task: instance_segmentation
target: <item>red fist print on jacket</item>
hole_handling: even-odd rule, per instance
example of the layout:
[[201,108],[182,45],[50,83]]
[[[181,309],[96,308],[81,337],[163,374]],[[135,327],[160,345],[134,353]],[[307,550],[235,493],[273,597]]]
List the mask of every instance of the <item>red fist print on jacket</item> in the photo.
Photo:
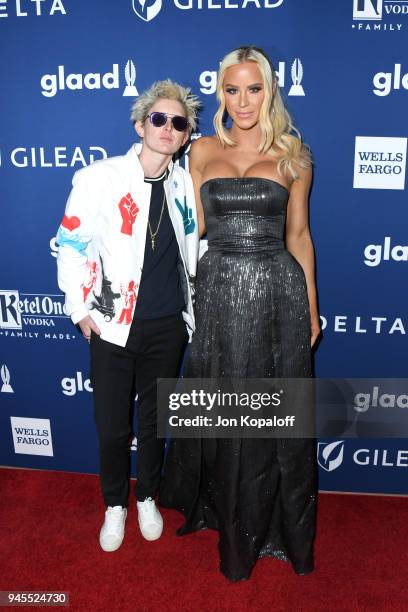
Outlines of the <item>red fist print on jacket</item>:
[[140,211],[129,192],[126,196],[122,197],[119,203],[119,208],[122,218],[122,222],[121,233],[132,236],[133,225],[136,219],[137,213]]

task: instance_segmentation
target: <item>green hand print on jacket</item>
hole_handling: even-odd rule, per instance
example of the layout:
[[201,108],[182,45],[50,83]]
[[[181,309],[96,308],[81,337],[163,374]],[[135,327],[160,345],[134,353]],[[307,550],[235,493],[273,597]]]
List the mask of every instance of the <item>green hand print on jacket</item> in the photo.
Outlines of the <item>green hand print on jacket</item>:
[[184,205],[181,204],[179,200],[175,197],[175,202],[178,209],[182,217],[184,226],[184,230],[186,235],[193,233],[195,229],[196,224],[193,218],[193,213],[192,208],[187,206],[186,197],[184,197]]

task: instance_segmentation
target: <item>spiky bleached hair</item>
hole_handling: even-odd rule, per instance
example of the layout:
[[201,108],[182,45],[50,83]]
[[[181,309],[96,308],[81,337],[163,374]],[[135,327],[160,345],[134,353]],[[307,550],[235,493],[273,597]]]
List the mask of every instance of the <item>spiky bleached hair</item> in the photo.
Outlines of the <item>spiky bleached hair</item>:
[[192,93],[191,89],[184,87],[179,84],[174,82],[167,78],[166,80],[158,81],[154,83],[138,97],[131,109],[131,119],[133,123],[139,122],[143,124],[148,116],[150,110],[158,99],[168,99],[175,100],[181,103],[184,108],[187,120],[191,131],[193,131],[196,127],[197,112],[200,106],[199,98]]

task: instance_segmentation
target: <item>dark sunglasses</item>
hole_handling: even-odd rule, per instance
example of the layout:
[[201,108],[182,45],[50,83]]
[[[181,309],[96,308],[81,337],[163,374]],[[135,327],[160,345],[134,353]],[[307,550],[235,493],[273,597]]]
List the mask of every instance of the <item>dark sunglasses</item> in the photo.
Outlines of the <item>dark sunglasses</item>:
[[170,118],[173,126],[176,131],[182,132],[186,130],[188,126],[188,122],[186,118],[182,116],[176,115],[170,115],[166,113],[160,112],[152,112],[147,116],[153,126],[158,127],[164,126],[167,122],[168,118]]

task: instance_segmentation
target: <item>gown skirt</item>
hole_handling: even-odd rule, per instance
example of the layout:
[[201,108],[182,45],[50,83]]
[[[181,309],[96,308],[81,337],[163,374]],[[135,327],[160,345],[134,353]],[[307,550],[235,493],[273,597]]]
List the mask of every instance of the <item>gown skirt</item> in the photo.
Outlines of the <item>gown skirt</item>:
[[[285,248],[284,239],[288,192],[284,186],[270,179],[247,177],[210,179],[202,185],[201,194],[207,229],[208,249],[199,262],[196,289],[196,331],[185,363],[184,378],[311,378],[310,317],[305,278],[302,267]],[[159,498],[159,505],[180,510],[186,519],[177,533],[183,535],[204,528],[216,529],[219,533],[220,570],[228,579],[235,581],[249,578],[258,558],[270,556],[290,562],[297,574],[306,574],[313,570],[313,543],[315,531],[316,491],[315,443],[313,439],[294,438],[246,439],[248,438],[174,439],[170,442]]]

